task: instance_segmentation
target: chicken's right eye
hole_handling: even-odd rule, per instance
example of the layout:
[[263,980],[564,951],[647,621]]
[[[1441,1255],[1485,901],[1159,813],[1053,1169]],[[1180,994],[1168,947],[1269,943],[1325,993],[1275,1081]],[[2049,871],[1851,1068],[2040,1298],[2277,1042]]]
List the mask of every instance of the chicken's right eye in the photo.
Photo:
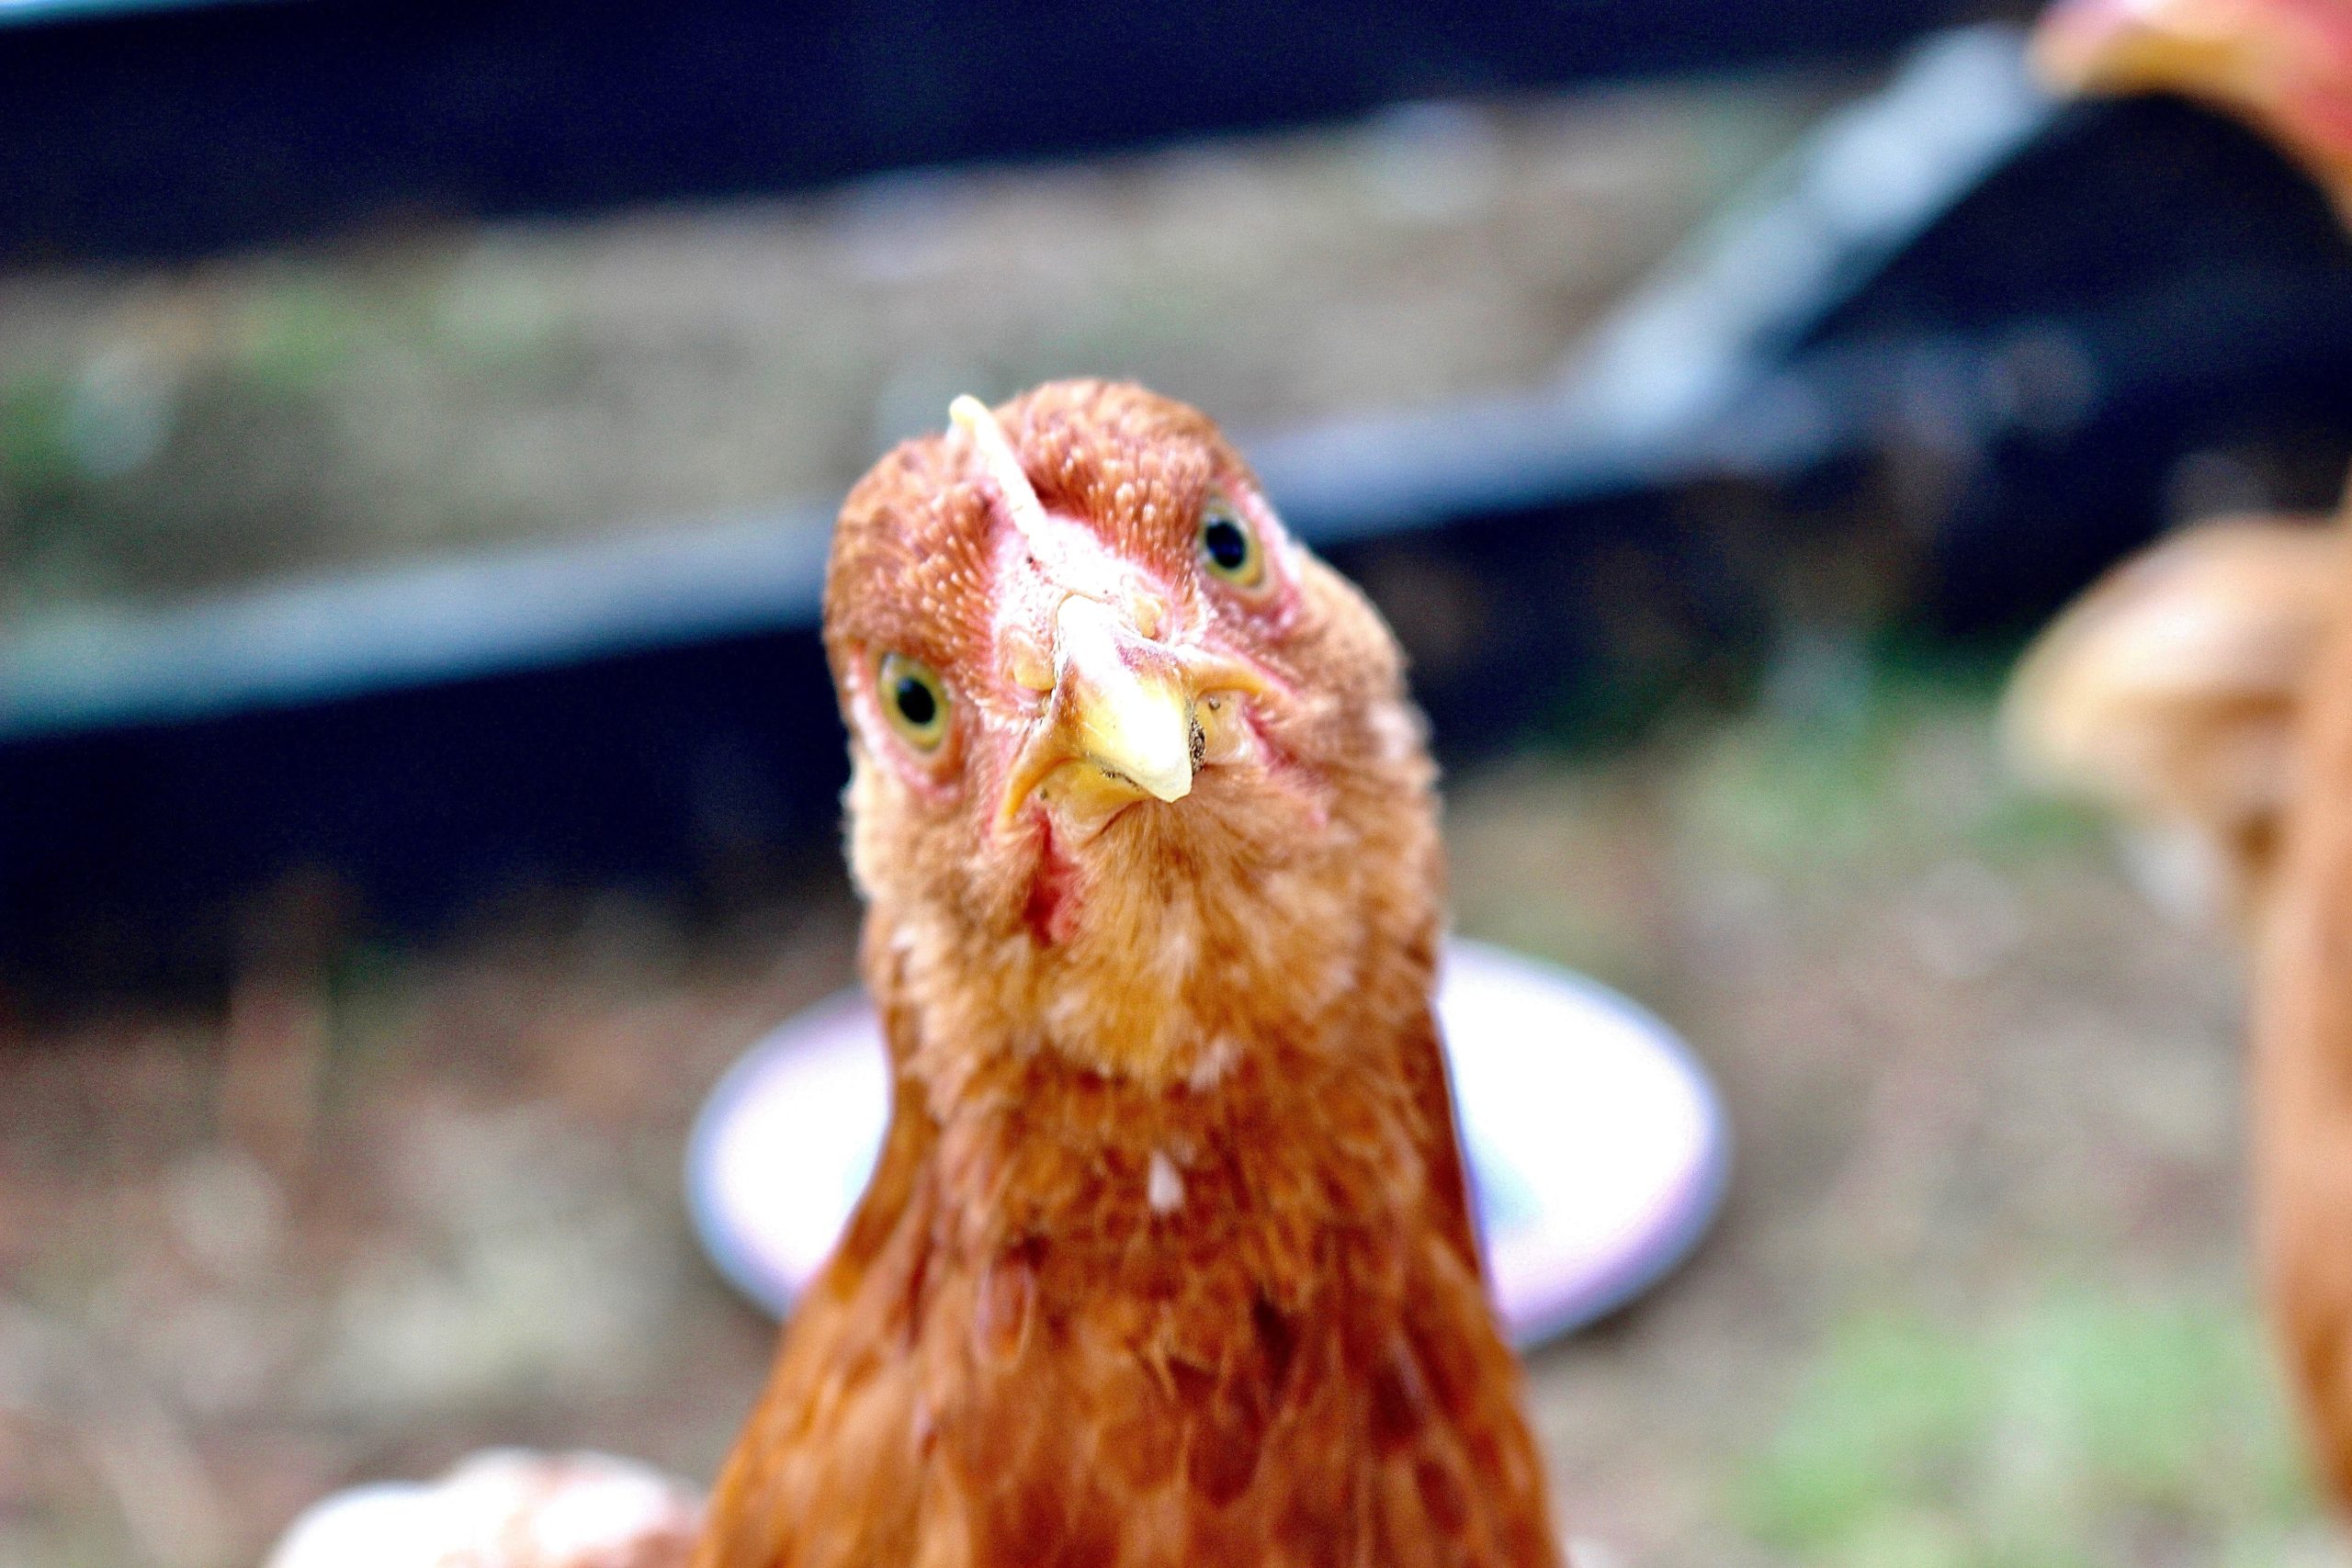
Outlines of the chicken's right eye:
[[877,683],[885,714],[899,735],[920,751],[934,750],[944,738],[948,710],[947,693],[938,675],[924,663],[894,652],[883,655],[878,668]]

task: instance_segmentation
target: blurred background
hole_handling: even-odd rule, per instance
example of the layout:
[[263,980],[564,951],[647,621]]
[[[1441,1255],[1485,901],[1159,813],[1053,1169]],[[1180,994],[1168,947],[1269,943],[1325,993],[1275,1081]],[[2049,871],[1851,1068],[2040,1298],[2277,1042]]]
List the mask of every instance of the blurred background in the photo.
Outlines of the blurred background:
[[1718,1232],[1652,1299],[1533,1359],[1539,1426],[1587,1565],[2335,1562],[2286,1427],[2245,1278],[2238,967],[2224,934],[2167,922],[2131,888],[2096,824],[2025,795],[2003,771],[1992,703],[2021,638],[2107,562],[2172,525],[2228,511],[2332,507],[2352,438],[2352,254],[2319,191],[2237,124],[2171,100],[2060,105],[2022,67],[2019,6],[1928,0],[1577,0],[1363,16],[1310,1],[1145,9],[846,0],[784,14],[728,0],[639,8],[336,0],[165,5],[0,0],[0,1563],[208,1568],[252,1561],[302,1504],[355,1478],[429,1474],[486,1442],[604,1447],[707,1478],[756,1390],[773,1332],[695,1253],[679,1192],[685,1125],[725,1066],[784,1015],[851,982],[855,918],[835,838],[842,747],[813,632],[825,530],[841,492],[891,442],[942,425],[947,400],[1078,373],[1134,378],[1210,411],[1250,451],[1288,521],[1368,587],[1408,647],[1447,770],[1458,926],[1619,986],[1680,1028],[1724,1087],[1741,1159]]

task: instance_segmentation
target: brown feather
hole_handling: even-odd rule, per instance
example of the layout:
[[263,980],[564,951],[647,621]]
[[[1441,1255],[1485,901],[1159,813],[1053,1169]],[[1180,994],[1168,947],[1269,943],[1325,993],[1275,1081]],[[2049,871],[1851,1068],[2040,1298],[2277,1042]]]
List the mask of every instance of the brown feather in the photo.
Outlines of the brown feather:
[[[2255,988],[2256,1188],[2260,1249],[2271,1309],[2324,1478],[2341,1505],[2352,1507],[2352,618],[2336,616],[2313,674],[2300,728],[2299,786],[2288,812],[2284,846],[2273,899],[2258,936]],[[2334,582],[2339,597],[2352,588],[2339,572]]]

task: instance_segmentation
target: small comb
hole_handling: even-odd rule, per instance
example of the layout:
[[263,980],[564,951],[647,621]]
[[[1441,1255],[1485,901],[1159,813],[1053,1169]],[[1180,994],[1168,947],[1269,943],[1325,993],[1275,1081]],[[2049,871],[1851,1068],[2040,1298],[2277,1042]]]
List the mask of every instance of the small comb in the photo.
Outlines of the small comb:
[[1009,439],[989,408],[977,398],[966,393],[952,400],[949,410],[950,422],[974,442],[986,472],[999,491],[1013,524],[1034,548],[1044,554],[1046,513]]

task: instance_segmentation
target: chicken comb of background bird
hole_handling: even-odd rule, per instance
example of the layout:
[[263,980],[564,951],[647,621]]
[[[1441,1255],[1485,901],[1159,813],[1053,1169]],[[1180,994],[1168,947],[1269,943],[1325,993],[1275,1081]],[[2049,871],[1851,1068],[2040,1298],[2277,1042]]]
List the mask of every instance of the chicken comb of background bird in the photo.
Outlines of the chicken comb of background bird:
[[867,912],[861,965],[883,1022],[894,1079],[892,1119],[874,1176],[826,1270],[796,1304],[771,1379],[714,1491],[702,1568],[1207,1564],[1556,1564],[1543,1472],[1486,1292],[1431,1003],[1442,888],[1432,777],[1393,639],[1365,600],[1285,533],[1244,462],[1199,412],[1132,386],[1065,381],[989,409],[959,399],[951,430],[893,451],[848,496],[829,567],[824,635],[851,742],[850,854]]
[[2335,614],[2346,557],[2342,531],[2308,520],[2239,518],[2193,527],[2113,569],[2038,638],[2014,676],[2003,713],[2012,758],[2032,782],[2115,812],[2132,828],[2135,869],[2156,901],[2183,915],[2249,918],[2267,900],[2282,814],[2292,794],[2294,732],[2305,680]]
[[2302,159],[2347,217],[2352,217],[2352,0],[2062,0],[2044,15],[2033,40],[2034,58],[2045,77],[2064,90],[2103,93],[2176,91],[2244,116]]

